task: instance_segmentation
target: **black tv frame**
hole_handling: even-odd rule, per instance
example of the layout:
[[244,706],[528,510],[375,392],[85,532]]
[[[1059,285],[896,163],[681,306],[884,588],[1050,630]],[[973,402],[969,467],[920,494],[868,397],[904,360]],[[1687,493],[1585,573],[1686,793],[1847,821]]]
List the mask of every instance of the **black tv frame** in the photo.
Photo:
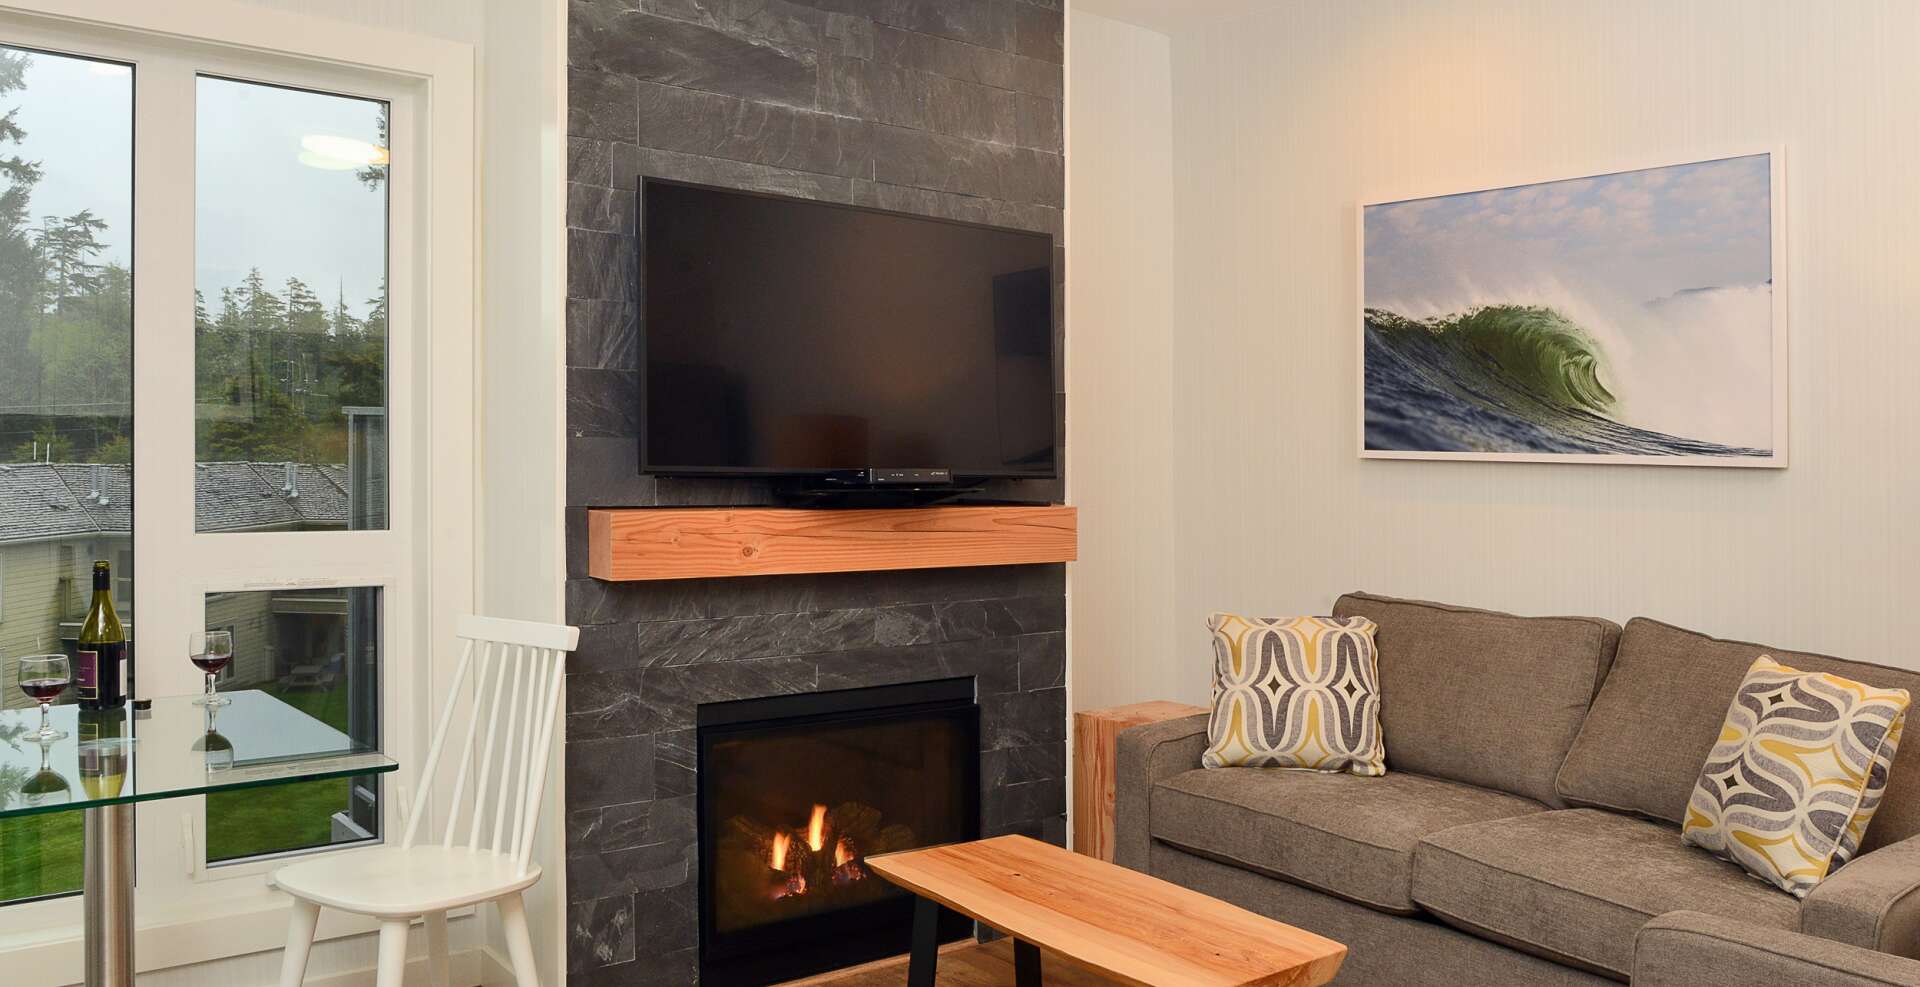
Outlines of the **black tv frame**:
[[[642,175],[636,176],[635,277],[644,298],[648,251],[645,216],[646,190],[651,185],[671,186],[947,224],[955,226],[1043,238],[1047,243],[1049,379],[1057,381],[1060,369],[1058,238],[1051,232],[957,220],[942,217],[762,191]],[[638,470],[640,475],[689,478],[793,480],[802,491],[884,489],[884,484],[871,483],[859,475],[867,472],[896,469],[946,469],[949,464],[867,464],[867,470],[826,468],[798,469],[750,467],[694,467],[651,464],[648,455],[648,404],[645,392],[647,375],[647,322],[644,302],[638,302],[636,347],[640,357],[639,442]],[[1011,471],[954,473],[949,483],[918,487],[922,490],[938,487],[961,492],[990,480],[1055,480],[1060,478],[1061,417],[1057,402],[1050,402],[1049,417],[1053,438],[1050,461],[1043,471]]]

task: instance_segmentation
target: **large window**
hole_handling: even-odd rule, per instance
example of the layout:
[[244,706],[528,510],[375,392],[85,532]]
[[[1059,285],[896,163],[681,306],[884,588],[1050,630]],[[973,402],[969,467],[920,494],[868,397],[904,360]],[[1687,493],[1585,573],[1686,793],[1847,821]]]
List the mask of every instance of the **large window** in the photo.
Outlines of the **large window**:
[[[90,597],[90,565],[97,558],[114,563],[116,605],[132,625],[133,288],[132,267],[134,72],[128,64],[0,46],[0,586],[0,708],[22,708],[33,704],[15,685],[18,656],[71,650]],[[73,893],[81,884],[81,819],[65,813],[0,821],[0,902]],[[0,743],[21,743],[0,733]]]

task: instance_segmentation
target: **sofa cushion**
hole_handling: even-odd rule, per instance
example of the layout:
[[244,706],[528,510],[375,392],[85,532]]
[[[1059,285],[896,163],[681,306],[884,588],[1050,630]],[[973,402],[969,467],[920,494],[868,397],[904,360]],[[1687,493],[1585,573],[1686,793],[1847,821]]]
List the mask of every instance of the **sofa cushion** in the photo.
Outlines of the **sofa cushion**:
[[1737,867],[1681,842],[1674,826],[1591,809],[1575,809],[1456,827],[1427,837],[1416,850],[1411,896],[1421,907],[1450,924],[1545,957],[1625,980],[1631,973],[1635,933],[1653,916],[1680,909],[1738,918],[1759,925],[1791,930],[1798,925],[1798,900],[1748,877]]
[[1376,776],[1386,773],[1378,719],[1380,701],[1372,621],[1358,617],[1342,621],[1324,617],[1252,618],[1216,611],[1208,619],[1214,653],[1209,746],[1201,758],[1204,768],[1232,766],[1298,768]]
[[1389,913],[1412,914],[1418,910],[1409,894],[1413,850],[1422,837],[1454,826],[1545,811],[1539,803],[1506,794],[1399,771],[1376,778],[1288,769],[1224,768],[1190,770],[1159,783],[1150,796],[1148,817],[1151,836],[1179,848],[1299,884]]
[[1564,806],[1553,782],[1612,659],[1620,628],[1607,620],[1585,617],[1529,617],[1350,592],[1335,602],[1335,617],[1364,616],[1374,621],[1382,699],[1381,724],[1389,770],[1414,772],[1520,795],[1556,807]]
[[[1828,656],[1720,639],[1645,618],[1635,618],[1626,625],[1615,662],[1558,776],[1557,791],[1569,804],[1623,811],[1678,824],[1682,821],[1695,783],[1718,738],[1731,699],[1753,661],[1763,653],[1799,670],[1829,673],[1920,696],[1920,673]],[[1862,846],[1864,852],[1920,833],[1920,757],[1896,757],[1887,789]],[[1386,691],[1389,763],[1393,758],[1390,710],[1393,693],[1389,682]],[[1384,681],[1388,657],[1384,637],[1379,637]]]

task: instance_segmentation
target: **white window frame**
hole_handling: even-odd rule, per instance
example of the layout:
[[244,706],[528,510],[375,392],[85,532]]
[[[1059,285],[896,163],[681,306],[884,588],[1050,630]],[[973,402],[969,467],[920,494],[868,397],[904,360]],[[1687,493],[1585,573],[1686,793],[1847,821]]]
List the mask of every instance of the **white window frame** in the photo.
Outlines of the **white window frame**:
[[[142,0],[5,0],[0,3],[0,43],[134,63],[135,475],[136,641],[140,691],[147,696],[196,692],[202,680],[181,652],[209,591],[349,586],[382,587],[382,747],[401,767],[383,776],[385,832],[399,833],[407,793],[418,788],[432,701],[452,677],[454,618],[474,609],[476,305],[474,57],[471,46],[216,0],[158,4]],[[201,74],[383,99],[392,105],[389,254],[388,531],[199,534],[194,531],[194,393],[192,317],[196,80]],[[201,842],[202,797],[143,802],[137,812],[136,959],[141,973],[276,948],[284,942],[287,900],[268,887],[269,860],[207,866]],[[81,901],[76,897],[0,907],[0,967],[23,983],[72,981],[81,970]],[[322,940],[371,931],[370,920],[330,913],[319,928]],[[364,845],[317,853],[365,853]]]

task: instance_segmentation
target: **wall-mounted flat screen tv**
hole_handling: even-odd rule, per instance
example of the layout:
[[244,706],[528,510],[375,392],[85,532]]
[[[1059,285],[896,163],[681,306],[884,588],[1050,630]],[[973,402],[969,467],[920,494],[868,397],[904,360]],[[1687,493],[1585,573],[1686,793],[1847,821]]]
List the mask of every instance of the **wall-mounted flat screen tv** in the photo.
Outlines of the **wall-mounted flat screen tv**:
[[785,197],[642,178],[640,202],[644,381],[642,472],[669,475],[807,476],[873,469],[949,470],[954,479],[1056,476],[1053,242],[1051,236]]

